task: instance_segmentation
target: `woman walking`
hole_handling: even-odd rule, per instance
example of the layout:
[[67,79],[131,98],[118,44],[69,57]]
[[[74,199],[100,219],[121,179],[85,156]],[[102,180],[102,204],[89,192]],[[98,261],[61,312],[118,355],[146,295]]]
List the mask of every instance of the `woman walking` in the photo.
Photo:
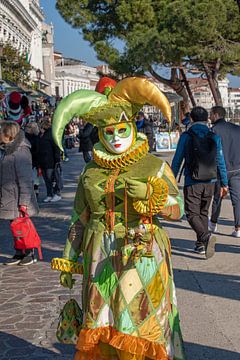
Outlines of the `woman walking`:
[[45,183],[47,191],[47,197],[42,201],[46,202],[56,202],[61,200],[60,186],[56,180],[55,183],[55,187],[53,183],[54,179],[54,172],[57,164],[60,164],[60,151],[53,141],[51,125],[51,121],[48,117],[42,120],[41,128],[39,138],[39,144],[38,142],[39,147],[38,154],[38,164],[42,171],[42,173]]
[[[0,219],[10,220],[11,221],[23,214],[27,213],[30,217],[38,213],[38,207],[33,187],[32,176],[32,162],[29,142],[25,138],[24,132],[20,130],[19,126],[16,122],[10,121],[2,121],[0,124]],[[33,249],[27,249],[24,254],[22,250],[16,249],[16,252],[12,259],[11,259],[4,264],[9,265],[13,265],[17,264],[22,265],[29,265],[37,261],[34,255]]]

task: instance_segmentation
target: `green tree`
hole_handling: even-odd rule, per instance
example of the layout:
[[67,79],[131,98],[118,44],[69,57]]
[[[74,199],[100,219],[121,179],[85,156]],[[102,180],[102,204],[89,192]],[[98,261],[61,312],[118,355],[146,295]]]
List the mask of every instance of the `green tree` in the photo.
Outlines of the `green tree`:
[[33,67],[28,63],[27,58],[27,54],[20,54],[18,50],[13,47],[10,43],[4,43],[0,45],[3,47],[3,51],[1,59],[2,72],[2,76],[3,80],[11,81],[18,84],[28,85],[30,79],[29,72]]
[[[186,84],[184,77],[183,69],[191,70],[191,68],[197,69],[207,76],[216,103],[221,105],[221,98],[218,88],[217,80],[229,73],[240,74],[240,15],[238,9],[238,2],[234,0],[147,0],[143,1],[139,0],[99,0],[94,1],[58,0],[56,6],[63,18],[74,27],[81,29],[84,37],[95,49],[99,59],[108,63],[117,73],[126,75],[139,74],[149,72],[157,79],[173,88],[176,92],[184,98],[186,105],[188,100]],[[171,68],[171,74],[170,79],[160,75],[159,70],[162,65]],[[116,40],[121,40],[124,50],[120,51]]]

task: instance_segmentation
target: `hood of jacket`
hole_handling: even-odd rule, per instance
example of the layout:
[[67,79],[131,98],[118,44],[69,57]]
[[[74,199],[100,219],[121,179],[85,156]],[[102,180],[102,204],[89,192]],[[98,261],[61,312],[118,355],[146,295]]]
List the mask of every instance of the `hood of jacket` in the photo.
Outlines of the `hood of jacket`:
[[10,155],[14,153],[20,146],[26,146],[30,148],[31,146],[27,139],[26,140],[25,135],[23,131],[21,129],[20,131],[12,142],[7,144],[1,145],[1,149],[4,153],[6,155]]
[[198,136],[203,137],[210,131],[212,130],[208,127],[208,126],[206,122],[196,122],[194,123],[190,126],[188,130],[190,129],[195,132]]

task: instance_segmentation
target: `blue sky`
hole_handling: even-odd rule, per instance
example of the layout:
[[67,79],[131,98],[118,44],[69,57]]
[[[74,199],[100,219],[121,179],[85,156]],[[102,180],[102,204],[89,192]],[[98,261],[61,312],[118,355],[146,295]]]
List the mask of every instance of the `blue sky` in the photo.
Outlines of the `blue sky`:
[[[71,28],[71,26],[65,22],[58,12],[55,8],[56,0],[40,0],[40,3],[43,8],[46,18],[46,22],[48,23],[52,22],[54,26],[55,38],[55,50],[62,52],[64,56],[71,57],[85,61],[88,65],[95,66],[100,64],[103,62],[99,62],[93,49],[88,42],[84,40],[78,30]],[[228,76],[230,82],[230,86],[236,87],[240,87],[240,77]],[[164,73],[161,75],[165,75]]]
[[74,29],[68,24],[66,23],[55,8],[56,0],[40,0],[40,3],[43,8],[44,13],[46,17],[45,21],[48,23],[52,22],[54,26],[55,38],[55,50],[63,53],[65,56],[83,60],[87,62],[88,65],[95,66],[103,62],[98,61],[94,51],[91,47],[88,42],[84,41],[81,35],[78,30]]

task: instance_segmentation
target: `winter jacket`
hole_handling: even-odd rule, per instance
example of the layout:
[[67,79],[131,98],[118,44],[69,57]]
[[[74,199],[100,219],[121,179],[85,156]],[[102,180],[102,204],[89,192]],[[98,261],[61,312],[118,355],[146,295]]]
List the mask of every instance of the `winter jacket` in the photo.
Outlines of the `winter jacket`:
[[228,172],[232,172],[240,169],[240,156],[239,152],[240,136],[240,126],[227,122],[223,119],[220,119],[214,123],[212,128],[215,133],[220,136],[222,144],[224,157],[225,159],[227,170]]
[[151,151],[153,150],[154,140],[153,126],[152,123],[145,118],[141,121],[137,121],[136,124],[138,130],[136,131],[144,133],[147,136],[150,150]]
[[87,123],[82,130],[81,128],[78,136],[80,141],[79,149],[79,153],[80,152],[92,151],[93,147],[93,143],[91,138],[91,134],[94,128],[93,124]]
[[19,216],[19,206],[23,205],[27,206],[29,215],[31,216],[38,213],[38,207],[33,188],[32,173],[32,162],[30,150],[30,143],[25,138],[23,131],[20,131],[13,142],[5,145],[1,145],[0,150],[0,219],[5,219],[12,220]]
[[[209,183],[216,182],[218,179],[213,179],[209,181],[196,181],[191,178],[190,172],[188,164],[190,160],[189,157],[189,148],[191,136],[185,131],[180,137],[176,151],[175,155],[172,162],[172,169],[176,178],[182,165],[184,159],[185,161],[185,166],[184,170],[185,180],[185,186],[188,186],[200,183]],[[222,146],[220,137],[217,135],[213,136],[217,146],[217,166],[222,186],[227,186],[228,182],[227,178],[227,174],[225,162],[223,154]],[[200,137],[204,137],[210,130],[205,124],[201,123],[194,123],[190,128]]]
[[37,168],[38,162],[38,156],[39,142],[39,138],[38,136],[33,134],[25,133],[25,136],[27,140],[28,140],[31,145],[31,146],[32,164],[33,168]]
[[58,147],[54,142],[52,134],[52,130],[53,129],[49,128],[43,134],[39,134],[38,137],[38,153],[37,158],[38,166],[43,169],[54,169],[56,164],[60,162],[60,151]]

